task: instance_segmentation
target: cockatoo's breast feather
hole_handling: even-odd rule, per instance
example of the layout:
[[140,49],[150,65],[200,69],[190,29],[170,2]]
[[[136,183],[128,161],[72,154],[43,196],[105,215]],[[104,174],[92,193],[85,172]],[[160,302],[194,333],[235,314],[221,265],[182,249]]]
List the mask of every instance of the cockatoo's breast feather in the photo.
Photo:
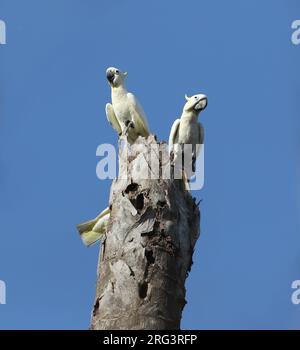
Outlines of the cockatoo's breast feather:
[[114,88],[116,89],[112,89],[112,103],[115,114],[120,123],[123,124],[128,120],[130,121],[131,119],[130,110],[130,106],[127,97],[127,91],[124,89]]
[[195,140],[198,140],[198,125],[197,121],[191,121],[190,119],[186,118],[181,118],[178,136],[178,143],[185,144],[191,144],[195,143]]

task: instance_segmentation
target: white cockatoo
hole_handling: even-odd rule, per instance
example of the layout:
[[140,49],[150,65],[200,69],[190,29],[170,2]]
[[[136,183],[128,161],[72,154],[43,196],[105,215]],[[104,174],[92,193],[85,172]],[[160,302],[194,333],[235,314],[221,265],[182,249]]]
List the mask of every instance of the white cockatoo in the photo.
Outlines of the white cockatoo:
[[[206,108],[208,102],[207,95],[199,94],[190,97],[185,96],[186,100],[181,117],[174,122],[172,126],[169,138],[169,150],[172,158],[173,156],[173,165],[175,164],[180,151],[182,155],[182,163],[188,167],[184,169],[188,179],[195,171],[195,165],[196,159],[200,151],[200,148],[204,141],[204,130],[202,124],[198,122],[199,113]],[[191,157],[191,164],[184,164],[184,154],[187,155],[184,151],[184,145],[191,145],[190,149],[192,153]]]
[[103,237],[106,233],[107,226],[110,216],[110,210],[111,209],[107,208],[101,212],[95,219],[77,225],[77,228],[83,242],[86,246],[89,246],[95,243]]
[[130,144],[134,143],[136,139],[140,136],[146,137],[150,134],[146,117],[144,112],[136,97],[131,93],[127,91],[125,84],[125,77],[127,76],[127,72],[123,72],[117,68],[111,67],[106,70],[106,76],[111,88],[111,92],[112,104],[108,103],[106,105],[106,115],[109,122],[118,133],[119,135],[127,135],[127,139]]

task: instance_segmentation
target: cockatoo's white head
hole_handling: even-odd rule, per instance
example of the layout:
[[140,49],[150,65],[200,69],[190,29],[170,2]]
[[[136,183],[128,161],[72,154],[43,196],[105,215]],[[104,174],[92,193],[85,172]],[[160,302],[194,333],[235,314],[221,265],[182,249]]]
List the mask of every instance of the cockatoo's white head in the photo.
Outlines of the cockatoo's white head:
[[187,101],[184,107],[184,111],[190,112],[192,111],[198,113],[202,111],[207,107],[208,101],[207,96],[203,94],[199,94],[188,97],[186,94],[185,97],[186,101]]
[[114,67],[109,67],[106,71],[106,76],[109,83],[112,87],[117,87],[123,84],[125,78],[128,74],[127,72],[123,72],[119,69]]

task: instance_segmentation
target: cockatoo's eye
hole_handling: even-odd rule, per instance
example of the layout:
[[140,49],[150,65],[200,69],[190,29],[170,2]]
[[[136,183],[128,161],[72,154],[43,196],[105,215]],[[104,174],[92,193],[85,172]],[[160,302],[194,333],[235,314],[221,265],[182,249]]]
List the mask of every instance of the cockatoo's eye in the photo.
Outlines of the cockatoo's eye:
[[119,70],[116,70],[116,74],[119,74]]
[[196,95],[195,97],[196,101],[198,98]]

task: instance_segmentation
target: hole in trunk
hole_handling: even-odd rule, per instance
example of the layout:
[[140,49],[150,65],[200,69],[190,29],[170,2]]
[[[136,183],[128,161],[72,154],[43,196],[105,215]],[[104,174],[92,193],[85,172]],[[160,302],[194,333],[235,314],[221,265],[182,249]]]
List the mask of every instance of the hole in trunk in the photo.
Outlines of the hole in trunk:
[[93,315],[94,317],[97,313],[99,308],[99,299],[98,297],[94,305],[93,311]]
[[138,188],[138,184],[136,183],[131,183],[130,186],[129,184],[125,190],[125,193],[133,192],[137,190]]
[[130,200],[132,204],[136,209],[139,212],[143,209],[144,205],[144,196],[141,192],[136,198],[130,199]]
[[144,206],[144,198],[143,194],[139,194],[136,199],[136,203],[135,208],[138,210],[142,210]]
[[166,206],[167,204],[167,202],[165,201],[158,201],[157,204],[157,206],[162,207]]
[[150,249],[146,249],[145,251],[145,255],[148,263],[150,264],[154,264],[155,260],[155,257],[153,255],[153,251]]
[[147,295],[148,288],[148,284],[145,280],[143,283],[140,283],[138,288],[139,296],[141,299],[145,299]]

